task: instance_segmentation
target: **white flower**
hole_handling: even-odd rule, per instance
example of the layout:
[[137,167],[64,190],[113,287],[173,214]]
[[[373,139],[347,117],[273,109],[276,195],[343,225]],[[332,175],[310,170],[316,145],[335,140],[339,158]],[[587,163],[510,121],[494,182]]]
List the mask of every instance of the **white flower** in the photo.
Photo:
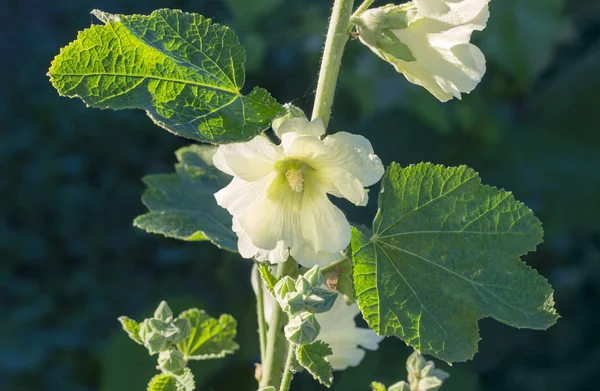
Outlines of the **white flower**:
[[[366,353],[364,349],[377,350],[381,341],[384,337],[378,335],[371,329],[357,327],[354,319],[360,312],[357,304],[347,305],[343,297],[339,295],[330,311],[315,316],[321,328],[317,339],[327,343],[331,347],[333,354],[327,357],[334,370],[342,370],[359,365]],[[263,285],[264,312],[267,323],[269,323],[274,306],[279,305]],[[262,282],[257,272],[255,264],[252,274],[252,285],[256,294],[258,281]]]
[[461,99],[461,93],[470,93],[481,80],[486,70],[485,58],[480,49],[470,43],[472,32],[476,30],[484,30],[489,17],[488,0],[422,0],[397,6],[388,6],[367,10],[357,20],[357,27],[361,41],[382,58],[390,63],[412,83],[422,86],[442,102],[448,101],[454,97]]
[[228,210],[233,216],[233,229],[239,237],[238,248],[243,257],[269,261],[273,263],[284,262],[290,254],[303,266],[326,265],[332,261],[340,258],[340,252],[348,246],[351,234],[350,226],[345,216],[328,198],[328,194],[347,199],[357,205],[365,206],[368,199],[366,187],[379,181],[385,171],[380,160],[374,153],[371,144],[362,136],[341,132],[321,138],[326,132],[320,119],[310,122],[304,118],[291,118],[278,127],[277,133],[281,140],[281,145],[275,145],[263,136],[258,136],[249,142],[221,145],[213,157],[213,162],[218,169],[234,177],[229,185],[215,194],[217,203]]

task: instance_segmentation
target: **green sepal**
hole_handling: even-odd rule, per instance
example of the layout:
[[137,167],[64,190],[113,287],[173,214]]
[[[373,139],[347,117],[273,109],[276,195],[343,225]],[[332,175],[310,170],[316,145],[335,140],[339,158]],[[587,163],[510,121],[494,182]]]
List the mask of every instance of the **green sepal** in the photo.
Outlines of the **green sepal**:
[[132,319],[125,316],[118,317],[118,319],[121,324],[123,329],[128,335],[132,340],[141,345],[145,344],[140,337],[140,331],[141,325],[136,321]]
[[274,288],[278,281],[277,277],[274,276],[268,264],[262,263],[258,263],[258,270],[260,274],[261,278],[264,283],[264,285],[271,295],[275,296]]
[[370,384],[371,390],[372,391],[387,391],[387,389],[384,384],[377,382],[373,382]]
[[284,333],[287,340],[296,345],[307,345],[316,341],[320,331],[320,326],[314,314],[307,312],[302,312],[290,318],[288,323],[284,328]]
[[171,349],[160,352],[158,358],[158,363],[160,367],[166,371],[173,373],[177,373],[183,370],[187,365],[187,361],[183,355],[180,351],[173,347]]

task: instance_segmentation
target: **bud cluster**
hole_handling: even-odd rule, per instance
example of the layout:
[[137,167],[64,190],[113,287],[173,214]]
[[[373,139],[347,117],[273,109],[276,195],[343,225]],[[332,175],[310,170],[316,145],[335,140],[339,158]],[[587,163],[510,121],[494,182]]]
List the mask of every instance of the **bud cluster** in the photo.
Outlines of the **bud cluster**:
[[320,331],[320,326],[314,314],[318,314],[326,312],[331,309],[337,298],[338,294],[323,287],[323,279],[319,266],[315,266],[295,280],[287,275],[277,283],[274,288],[275,297],[284,312],[286,312],[290,318],[289,322],[284,329],[286,337],[289,341],[297,345],[302,345],[309,344],[315,341]]
[[140,338],[150,355],[159,354],[158,363],[165,370],[171,372],[177,372],[184,369],[187,364],[183,354],[176,348],[176,344],[188,338],[191,333],[191,326],[188,319],[180,318],[174,318],[172,312],[167,303],[164,301],[159,305],[154,314],[153,318],[146,319],[142,322],[139,333]]

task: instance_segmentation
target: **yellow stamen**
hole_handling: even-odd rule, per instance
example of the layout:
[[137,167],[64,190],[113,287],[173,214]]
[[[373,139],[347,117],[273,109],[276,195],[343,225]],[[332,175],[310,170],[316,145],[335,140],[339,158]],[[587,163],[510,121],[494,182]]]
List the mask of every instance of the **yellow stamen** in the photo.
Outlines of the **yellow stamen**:
[[294,168],[290,168],[285,172],[285,176],[287,180],[288,184],[292,190],[299,193],[303,191],[304,187],[304,177],[302,171],[298,169]]

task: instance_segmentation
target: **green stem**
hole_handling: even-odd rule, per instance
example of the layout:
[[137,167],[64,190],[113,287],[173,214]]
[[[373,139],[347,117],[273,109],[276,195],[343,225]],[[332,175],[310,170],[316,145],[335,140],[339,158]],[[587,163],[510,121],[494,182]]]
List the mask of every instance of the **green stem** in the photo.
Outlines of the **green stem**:
[[[278,342],[284,341],[283,334],[283,328],[286,318],[285,314],[282,310],[280,306],[277,304],[273,306],[267,338],[265,357],[263,362],[262,375],[260,386],[262,388],[276,385],[281,375],[281,367],[280,365],[283,361],[283,356],[285,353],[285,349],[278,349]],[[291,258],[285,262],[277,266],[277,275],[278,279],[289,274],[293,276],[298,273],[298,266],[295,260]]]
[[264,312],[264,306],[263,283],[260,274],[257,269],[253,270],[256,275],[252,277],[257,279],[258,283],[256,297],[257,295],[257,315],[258,329],[260,345],[261,358],[261,362],[264,362],[266,353],[266,337],[267,329]]
[[370,7],[375,0],[365,0],[357,9],[352,15],[352,17],[357,17],[359,16]]
[[354,0],[335,0],[330,21],[323,54],[312,115],[312,119],[318,118],[322,120],[326,129],[329,123],[341,61],[345,45],[349,37],[348,31],[353,8]]
[[296,345],[289,343],[287,357],[282,379],[279,391],[289,391],[289,390],[293,375],[292,369],[295,358]]

